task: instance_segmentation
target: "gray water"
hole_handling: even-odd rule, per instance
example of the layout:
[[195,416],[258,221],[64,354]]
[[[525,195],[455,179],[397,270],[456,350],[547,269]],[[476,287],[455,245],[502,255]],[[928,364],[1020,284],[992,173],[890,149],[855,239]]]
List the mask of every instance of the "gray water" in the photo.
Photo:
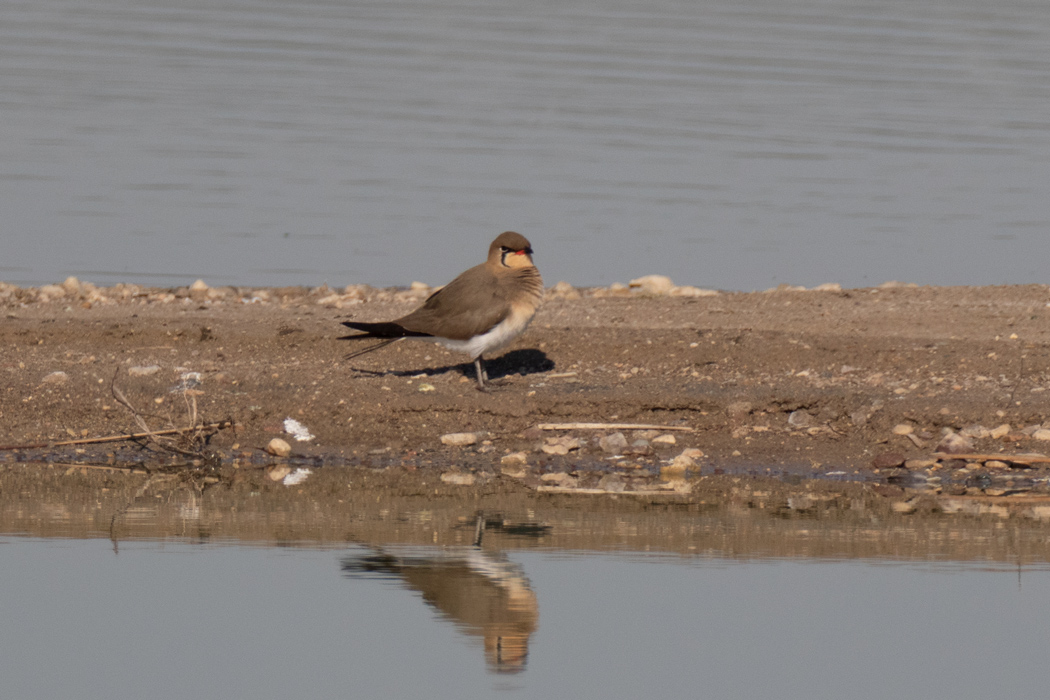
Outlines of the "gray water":
[[69,274],[103,285],[126,281],[175,286],[202,277],[211,284],[439,284],[480,259],[495,233],[514,228],[532,238],[545,279],[592,286],[660,272],[683,284],[747,291],[782,284],[865,286],[892,279],[937,285],[1047,282],[1042,263],[1050,250],[1050,4],[1040,0],[923,0],[703,0],[579,0],[534,4],[493,0],[278,1],[274,0],[38,0],[0,3],[0,280],[24,284],[59,281]]
[[338,550],[205,545],[162,541],[122,543],[117,552],[108,540],[46,540],[3,536],[0,540],[0,693],[6,698],[304,698],[622,698],[661,697],[813,699],[915,697],[927,699],[1044,698],[1050,675],[1045,658],[1050,636],[1050,576],[1045,568],[1020,571],[998,565],[897,563],[859,560],[753,560],[521,551],[472,568],[493,580],[497,568],[533,594],[537,622],[527,639],[527,657],[510,674],[488,662],[481,634],[435,603],[435,587],[410,572],[411,567],[450,561],[449,550],[414,548],[410,557],[393,549],[403,566],[396,575],[347,575],[347,563],[369,555],[358,548]]

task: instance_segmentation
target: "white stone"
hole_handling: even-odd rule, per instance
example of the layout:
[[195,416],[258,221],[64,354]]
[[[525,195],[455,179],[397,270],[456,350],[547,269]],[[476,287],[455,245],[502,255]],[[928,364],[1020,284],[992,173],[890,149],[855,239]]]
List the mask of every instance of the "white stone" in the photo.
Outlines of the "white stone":
[[62,371],[54,371],[42,378],[42,383],[51,384],[59,384],[67,382],[69,379],[69,375]]
[[315,436],[301,423],[291,417],[285,419],[284,424],[284,430],[298,441],[302,442],[312,440]]
[[478,443],[478,437],[476,433],[465,432],[463,433],[453,433],[442,435],[440,439],[442,444],[450,446],[469,446]]
[[207,291],[209,288],[207,284],[200,278],[190,285],[189,290],[193,292],[200,292]]
[[161,369],[159,365],[149,365],[147,366],[134,366],[129,368],[128,371],[129,376],[147,376],[158,373]]
[[544,453],[555,455],[566,455],[569,451],[578,450],[581,444],[579,439],[574,437],[558,437],[556,438],[547,438],[541,448]]
[[676,444],[676,439],[674,435],[668,433],[656,436],[657,437],[652,438],[651,443],[654,447],[669,447]]
[[448,484],[462,486],[469,486],[475,484],[476,478],[474,474],[455,471],[450,471],[441,475],[441,481]]
[[665,295],[669,293],[675,286],[669,277],[661,275],[647,275],[642,277],[631,280],[629,284],[630,288],[637,289],[646,294]]
[[914,432],[914,428],[912,425],[901,423],[894,426],[892,430],[893,434],[902,436],[911,434]]
[[1040,428],[1032,433],[1032,438],[1037,440],[1044,441],[1050,441],[1050,429]]
[[678,297],[706,297],[717,296],[721,293],[716,290],[706,289],[690,286],[677,286],[670,289],[669,296]]

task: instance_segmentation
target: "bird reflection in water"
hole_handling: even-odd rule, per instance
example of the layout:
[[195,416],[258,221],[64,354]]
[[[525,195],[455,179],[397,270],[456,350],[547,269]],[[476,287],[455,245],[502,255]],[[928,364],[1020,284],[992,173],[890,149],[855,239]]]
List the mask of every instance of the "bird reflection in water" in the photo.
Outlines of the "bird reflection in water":
[[404,586],[420,593],[424,601],[468,634],[483,637],[486,660],[490,670],[502,673],[518,673],[525,669],[529,641],[538,624],[538,601],[522,568],[498,552],[484,551],[480,545],[485,526],[485,518],[479,515],[474,546],[437,549],[395,548],[369,547],[369,551],[342,559],[342,570],[350,577],[374,577],[398,581]]

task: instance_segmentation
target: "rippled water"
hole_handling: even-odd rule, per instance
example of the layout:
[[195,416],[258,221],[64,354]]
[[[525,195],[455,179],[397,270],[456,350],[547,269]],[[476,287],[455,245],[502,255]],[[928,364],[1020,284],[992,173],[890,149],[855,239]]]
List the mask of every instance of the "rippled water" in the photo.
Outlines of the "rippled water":
[[5,537],[1,539],[0,688],[10,698],[214,697],[523,698],[754,697],[805,698],[1035,698],[1045,696],[1050,619],[1044,603],[1050,591],[1048,571],[967,564],[946,568],[856,560],[742,560],[517,551],[509,555],[469,548],[346,548],[335,550],[217,546],[170,542],[124,542],[117,551],[106,540],[45,540]]
[[731,289],[836,282],[855,287],[891,279],[942,284],[1046,281],[1040,264],[1048,251],[1050,153],[1050,3],[1025,0],[950,0],[863,2],[858,0],[579,2],[534,6],[506,2],[389,0],[378,2],[223,0],[172,4],[148,0],[41,0],[0,5],[0,194],[4,207],[0,279],[24,284],[60,280],[69,273],[105,285],[119,280],[181,285],[201,276],[213,284],[405,284],[415,278],[438,285],[480,258],[495,232],[517,228],[532,238],[547,280],[600,285],[658,271],[684,283]]

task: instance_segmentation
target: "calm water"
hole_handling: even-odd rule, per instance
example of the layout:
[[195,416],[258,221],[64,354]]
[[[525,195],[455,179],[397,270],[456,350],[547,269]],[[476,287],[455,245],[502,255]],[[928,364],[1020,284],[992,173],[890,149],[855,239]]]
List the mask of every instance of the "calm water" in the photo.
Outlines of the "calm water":
[[658,271],[682,283],[745,291],[781,283],[867,285],[892,279],[941,284],[1044,282],[1050,219],[1050,4],[1040,0],[881,0],[649,0],[579,0],[539,5],[487,0],[284,1],[270,0],[37,0],[0,3],[0,201],[3,205],[1,279],[22,284],[56,281],[70,274],[104,285],[127,280],[174,286],[202,277],[213,284],[439,284],[480,259],[494,234],[512,228],[531,236],[547,281],[603,285]]
[[[963,565],[901,565],[875,561],[765,560],[746,562],[722,559],[516,551],[509,556],[456,549],[332,550],[222,546],[164,542],[123,543],[117,553],[107,540],[48,540],[0,537],[0,694],[12,698],[363,697],[368,698],[622,698],[655,697],[750,698],[1044,698],[1050,677],[1045,658],[1050,639],[1049,572]],[[511,640],[502,667],[494,661],[495,635]]]

